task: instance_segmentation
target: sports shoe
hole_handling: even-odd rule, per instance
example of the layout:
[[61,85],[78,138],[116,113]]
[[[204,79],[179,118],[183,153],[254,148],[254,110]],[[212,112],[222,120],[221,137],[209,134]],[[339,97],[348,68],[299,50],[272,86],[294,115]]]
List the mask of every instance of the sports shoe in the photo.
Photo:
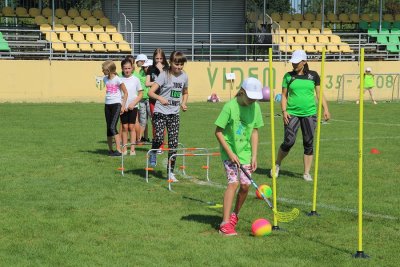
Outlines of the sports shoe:
[[303,177],[305,181],[313,181],[313,180],[310,174],[304,174]]
[[358,101],[357,99],[356,104],[359,104],[359,100]]
[[[280,167],[277,163],[275,166],[275,177],[278,178],[279,174]],[[273,174],[272,171],[272,170],[271,168],[270,175],[272,179]]]
[[149,164],[151,167],[155,167],[157,164],[157,157],[156,153],[151,152],[149,156]]
[[125,157],[127,155],[127,151],[125,151],[122,153]]
[[113,156],[111,155],[115,152],[113,150],[109,150],[108,152],[108,156]]
[[109,155],[112,157],[121,157],[122,155],[122,153],[118,151],[115,151],[111,154]]
[[163,150],[159,149],[159,151],[158,149],[156,153],[159,154],[157,155],[163,154]]
[[179,180],[175,177],[174,173],[171,173],[169,176],[169,180],[171,180],[173,182],[179,182]]
[[130,156],[135,156],[136,154],[136,152],[134,151],[130,151]]
[[373,101],[374,104],[377,104],[377,101]]
[[235,227],[229,222],[220,225],[219,233],[222,235],[227,236],[232,236],[237,235],[237,232],[235,231]]
[[235,227],[239,219],[236,213],[232,212],[234,213],[231,213],[229,220],[229,221],[233,226],[234,227]]

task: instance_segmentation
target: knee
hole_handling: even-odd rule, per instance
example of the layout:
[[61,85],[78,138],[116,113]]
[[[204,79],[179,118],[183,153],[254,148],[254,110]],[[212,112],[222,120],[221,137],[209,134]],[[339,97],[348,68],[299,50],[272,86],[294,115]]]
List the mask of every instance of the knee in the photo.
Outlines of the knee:
[[303,143],[304,150],[304,154],[307,155],[313,155],[313,140],[309,140],[309,141]]
[[283,142],[280,147],[280,148],[283,152],[288,153],[290,151],[294,144],[294,142]]
[[247,194],[249,190],[250,186],[249,184],[241,184],[240,187],[240,191],[243,193]]

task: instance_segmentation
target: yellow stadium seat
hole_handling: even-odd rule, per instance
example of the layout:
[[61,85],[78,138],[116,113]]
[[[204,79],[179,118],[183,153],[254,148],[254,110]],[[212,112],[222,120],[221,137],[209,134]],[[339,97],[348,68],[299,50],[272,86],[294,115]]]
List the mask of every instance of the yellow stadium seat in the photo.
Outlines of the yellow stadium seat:
[[114,42],[119,42],[124,41],[124,39],[122,35],[123,34],[118,33],[115,33],[111,34],[111,37]]
[[47,7],[43,9],[42,10],[42,15],[46,18],[50,17],[51,15],[52,17],[52,9],[51,9]]
[[80,15],[78,10],[74,8],[70,8],[72,9],[69,9],[67,15],[73,19],[77,17],[79,17],[79,15]]
[[104,32],[104,28],[102,26],[98,25],[94,25],[92,29],[92,31],[98,33],[102,33]]
[[299,13],[295,13],[297,14],[293,14],[293,17],[292,15],[293,20],[298,21],[299,21],[299,22],[304,20],[303,15]]
[[315,47],[316,52],[321,53],[323,52],[323,48],[326,46],[323,44],[317,43],[316,42]]
[[315,53],[318,51],[315,49],[315,45],[307,43],[303,45],[304,51],[307,53]]
[[110,20],[106,17],[101,18],[99,20],[99,24],[104,27],[105,26],[107,26],[111,24]]
[[74,24],[78,26],[84,25],[85,23],[85,22],[84,18],[83,18],[79,16],[77,17],[75,17],[73,21]]
[[53,28],[54,31],[59,32],[64,32],[65,30],[65,26],[61,24],[55,24]]
[[278,12],[274,12],[269,16],[271,17],[273,21],[280,21],[281,20],[281,16]]
[[301,25],[299,21],[293,20],[288,24],[290,24],[290,28],[294,28],[296,29],[301,28]]
[[315,22],[314,20],[313,27],[314,28],[321,29],[322,27],[322,21],[318,20],[316,20]]
[[319,35],[321,33],[320,29],[316,28],[311,28],[310,30],[310,34],[314,34]]
[[340,13],[338,17],[340,22],[343,23],[350,23],[352,22],[348,14],[344,13]]
[[353,50],[352,50],[348,44],[344,43],[343,43],[339,45],[340,52],[345,53],[352,53],[355,51]]
[[91,32],[91,27],[85,24],[84,24],[80,26],[80,31],[84,33]]
[[392,14],[384,14],[383,17],[383,21],[392,22],[394,21],[394,18]]
[[279,38],[281,38],[281,43],[285,44],[288,43],[286,44],[291,44],[295,43],[294,38],[292,35],[283,35]]
[[295,43],[298,44],[302,45],[306,43],[306,41],[305,36],[299,35],[297,35],[293,38],[295,38]]
[[47,32],[45,36],[45,39],[49,42],[59,42],[60,40],[58,38],[57,33],[53,32]]
[[48,26],[48,22],[47,19],[40,15],[39,15],[35,17],[35,21],[36,25],[40,25],[39,26],[43,24],[47,24]]
[[51,26],[48,24],[41,24],[40,27],[40,31],[44,32],[48,32],[51,31]]
[[325,28],[321,31],[323,34],[330,35],[332,34],[332,30],[329,28]]
[[59,18],[61,18],[67,15],[65,10],[61,8],[57,8],[55,11],[55,16]]
[[337,16],[336,14],[331,13],[327,15],[327,21],[331,22],[332,23],[339,23],[340,21]]
[[370,14],[364,13],[362,15],[361,13],[360,20],[362,21],[371,22],[372,20],[370,16]]
[[6,6],[2,8],[2,12],[3,16],[12,17],[16,16],[15,15],[14,9],[12,7]]
[[370,16],[373,22],[374,21],[379,21],[380,17],[378,13],[372,13],[374,14],[370,14]]
[[52,50],[58,52],[65,52],[66,50],[63,43],[59,42],[52,42]]
[[110,41],[110,42],[105,44],[105,47],[108,52],[119,52],[120,50],[117,46],[117,44]]
[[92,15],[90,11],[86,9],[82,9],[80,15],[82,18],[86,19],[90,17],[92,16],[90,15]]
[[[317,21],[322,21],[322,14],[320,13],[318,14],[317,14],[314,21],[316,20]],[[326,15],[324,19],[326,22]]]
[[282,20],[288,21],[292,21],[293,19],[291,14],[287,13],[283,13],[282,16]]
[[396,21],[400,21],[400,14],[395,14],[394,20]]
[[327,51],[331,53],[340,53],[340,51],[337,44],[327,44],[326,47]]
[[305,21],[302,21],[301,26],[302,28],[311,29],[312,27],[312,22],[307,20],[303,20]]
[[293,35],[293,36],[297,34],[297,29],[293,28],[288,28],[287,30],[286,28],[286,33],[289,35]]
[[94,43],[98,42],[98,39],[96,34],[91,32],[86,34],[86,38],[85,39],[90,42]]
[[80,41],[78,44],[78,46],[81,52],[93,52],[93,51],[92,47],[90,43],[86,41]]
[[109,34],[105,33],[101,33],[100,32],[99,37],[98,39],[102,42],[111,42],[111,39]]
[[319,43],[324,44],[329,44],[330,42],[328,38],[328,36],[324,35],[319,35],[318,38]]
[[60,21],[62,25],[66,26],[72,24],[73,24],[73,23],[72,19],[68,16],[63,16],[65,17],[62,17]]
[[75,42],[79,43],[82,42],[86,42],[85,39],[84,35],[80,32],[75,32],[72,34],[72,38]]
[[290,27],[289,22],[285,20],[280,20],[278,24],[279,24],[280,28],[286,29]]
[[314,35],[307,35],[306,37],[307,43],[311,44],[315,44],[314,45],[318,43],[317,37]]
[[21,17],[29,17],[29,15],[26,8],[22,7],[17,7],[15,10],[15,12],[16,16]]
[[90,26],[98,25],[98,20],[94,17],[90,17],[86,19],[86,24]]
[[105,17],[105,16],[102,10],[98,9],[97,9],[93,11],[93,16],[98,19]]
[[290,53],[294,50],[292,50],[290,45],[283,44],[282,43],[279,47],[280,52],[286,53]]
[[40,9],[36,8],[30,8],[29,11],[29,16],[34,18],[40,15],[41,15]]
[[[51,16],[50,15],[47,19],[48,23],[51,24],[53,23],[53,17]],[[60,19],[56,17],[54,17],[54,23],[57,24],[60,22]]]
[[357,13],[353,13],[351,14],[350,15],[350,20],[354,23],[358,23],[360,22],[360,18],[358,14]]
[[79,48],[77,43],[71,40],[65,43],[65,47],[68,52],[80,52],[80,48]]
[[129,44],[127,43],[118,43],[118,47],[121,52],[123,52],[130,53],[132,50]]
[[309,33],[308,29],[304,28],[299,28],[298,30],[298,34],[305,35],[309,34]]
[[79,31],[78,27],[74,24],[69,24],[68,26],[67,24],[67,29],[65,29],[69,32],[74,32]]
[[111,25],[107,25],[105,28],[105,31],[108,33],[112,33],[117,32],[117,30],[115,26]]
[[315,19],[315,15],[312,13],[307,13],[304,15],[304,19],[308,21],[314,21]]
[[328,35],[329,38],[331,43],[334,44],[341,44],[342,42],[340,36],[336,35]]
[[95,52],[107,52],[107,50],[106,50],[104,45],[100,43],[94,43],[93,42],[92,47]]
[[299,50],[303,50],[303,46],[298,44],[295,44],[291,45],[291,47],[292,51]]
[[66,32],[61,32],[59,36],[59,40],[65,42],[71,41],[72,39],[70,33]]

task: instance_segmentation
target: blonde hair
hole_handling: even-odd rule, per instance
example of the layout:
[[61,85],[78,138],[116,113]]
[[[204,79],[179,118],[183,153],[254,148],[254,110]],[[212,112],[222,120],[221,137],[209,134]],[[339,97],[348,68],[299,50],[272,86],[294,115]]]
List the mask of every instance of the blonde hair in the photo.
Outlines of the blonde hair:
[[116,67],[115,63],[111,60],[109,60],[105,61],[102,65],[102,67],[104,70],[108,70],[109,74],[116,74]]

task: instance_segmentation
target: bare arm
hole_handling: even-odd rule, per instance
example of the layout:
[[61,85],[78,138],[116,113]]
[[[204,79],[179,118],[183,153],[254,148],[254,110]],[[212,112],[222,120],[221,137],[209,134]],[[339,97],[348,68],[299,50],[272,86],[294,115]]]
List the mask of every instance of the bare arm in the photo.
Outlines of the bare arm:
[[154,82],[150,89],[149,88],[148,96],[158,101],[163,105],[168,105],[168,100],[165,98],[156,94],[155,92],[159,89],[160,86],[156,83]]
[[155,83],[150,81],[151,79],[150,80],[150,75],[146,75],[146,80],[145,85],[148,87],[150,87]]
[[181,105],[182,111],[185,111],[183,112],[187,111],[187,107],[186,103],[187,105],[188,95],[188,88],[183,88],[182,95],[182,101]]
[[291,116],[287,113],[286,108],[287,110],[288,93],[288,92],[287,88],[283,88],[282,91],[281,105],[283,117],[284,124],[287,125]]
[[[325,122],[326,120],[327,122],[330,118],[331,117],[328,106],[326,99],[324,95],[322,95],[322,105],[324,110],[324,114],[323,114]],[[320,101],[319,98],[320,86],[316,86],[315,89],[315,90],[317,97],[318,101]]]
[[254,172],[257,168],[257,161],[258,143],[258,129],[253,129],[251,137],[251,143],[252,153],[251,164],[252,172]]
[[222,128],[217,126],[215,132],[216,137],[218,141],[226,152],[230,160],[239,166],[240,166],[240,162],[239,159],[236,154],[233,153],[233,152],[228,145],[224,138],[222,133],[223,129]]
[[123,93],[123,97],[121,105],[122,105],[120,114],[123,114],[125,111],[125,107],[127,100],[128,96],[128,92],[126,88],[124,83],[121,83],[120,85],[120,89]]

